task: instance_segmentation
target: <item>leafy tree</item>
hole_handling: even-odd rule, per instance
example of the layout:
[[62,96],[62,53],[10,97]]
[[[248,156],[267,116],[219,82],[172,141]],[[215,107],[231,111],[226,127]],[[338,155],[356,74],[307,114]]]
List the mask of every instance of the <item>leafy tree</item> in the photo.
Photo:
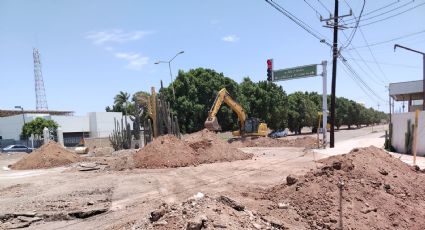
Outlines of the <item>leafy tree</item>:
[[[175,100],[173,96],[171,87],[164,88],[160,93],[164,93],[169,101],[173,110],[178,116],[181,132],[186,133],[194,132],[204,128],[204,123],[208,115],[208,112],[213,104],[219,90],[223,88],[226,88],[234,99],[238,100],[239,85],[235,81],[211,69],[198,68],[187,71],[189,72],[180,71],[177,77],[173,83],[175,90]],[[236,129],[238,125],[236,115],[228,106],[222,106],[217,114],[217,118],[223,130],[226,131]]]
[[296,92],[289,95],[288,98],[289,107],[288,116],[288,128],[293,132],[300,134],[303,127],[312,127],[316,122],[318,110],[317,106],[314,103],[309,97],[308,93]]
[[36,118],[30,122],[26,123],[25,124],[22,128],[22,131],[21,136],[25,138],[27,138],[31,136],[31,134],[34,134],[35,138],[40,140],[42,136],[43,138],[43,130],[46,126],[49,130],[57,131],[55,130],[59,127],[56,122],[52,120],[48,120],[40,117]]
[[265,81],[261,81],[257,83],[252,82],[247,76],[240,85],[240,95],[241,100],[240,101],[244,108],[248,116],[260,118],[260,119],[265,121],[270,128],[274,129],[285,128],[287,124],[287,120],[288,114],[287,105],[288,103],[286,94],[283,90],[281,86],[277,86],[276,84]]

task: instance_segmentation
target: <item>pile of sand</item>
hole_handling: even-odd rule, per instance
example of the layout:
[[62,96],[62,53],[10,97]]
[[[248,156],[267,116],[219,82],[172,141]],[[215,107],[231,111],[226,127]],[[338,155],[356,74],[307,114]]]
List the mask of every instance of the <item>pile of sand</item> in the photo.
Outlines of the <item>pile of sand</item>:
[[276,139],[265,137],[253,137],[237,138],[229,140],[230,145],[235,148],[250,147],[302,147],[310,149],[313,148],[317,148],[317,139],[309,136],[304,136],[306,137],[288,138],[288,137]]
[[286,183],[274,187],[262,193],[258,198],[272,201],[276,204],[280,203],[287,206],[286,210],[276,207],[266,210],[268,214],[280,219],[285,226],[308,226],[312,229],[337,229],[339,224],[339,190],[338,185],[341,177],[344,184],[342,192],[343,199],[342,203],[343,221],[344,229],[422,229],[425,225],[425,174],[393,157],[381,149],[374,147],[353,150],[348,154],[328,158],[321,161],[325,166],[317,170],[309,172],[292,185]]
[[97,157],[112,156],[112,154],[115,150],[111,147],[99,147],[95,148],[87,154],[87,156],[92,157]]
[[196,151],[196,156],[200,163],[206,163],[221,162],[230,161],[251,159],[254,155],[245,153],[234,147],[230,145],[219,137],[213,132],[206,129],[185,136],[184,140],[188,145]]
[[222,140],[214,133],[207,130],[203,130],[186,136],[184,140],[181,140],[171,135],[167,135],[159,137],[138,151],[134,156],[135,166],[141,168],[157,168],[182,167],[206,163],[223,162],[228,162],[238,160],[242,160],[251,159],[253,155],[245,153],[231,146],[226,142]]
[[33,152],[25,156],[20,160],[11,166],[12,169],[24,170],[27,169],[34,169],[51,168],[61,166],[69,165],[69,164],[77,162],[81,160],[80,156],[64,148],[59,144],[53,141],[52,140]]
[[139,168],[160,168],[177,167],[181,167],[193,165],[197,165],[199,163],[195,156],[195,152],[188,144],[172,135],[165,135],[157,138],[135,153],[134,158],[135,166]]

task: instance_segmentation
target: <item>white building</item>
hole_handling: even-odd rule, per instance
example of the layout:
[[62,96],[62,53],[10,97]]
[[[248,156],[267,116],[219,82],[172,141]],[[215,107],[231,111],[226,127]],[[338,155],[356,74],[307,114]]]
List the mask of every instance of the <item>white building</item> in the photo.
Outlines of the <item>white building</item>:
[[[405,144],[406,142],[406,134],[408,130],[408,126],[409,122],[411,125],[415,123],[415,111],[420,110],[418,117],[417,141],[416,148],[417,154],[420,155],[425,156],[425,111],[423,111],[423,89],[423,80],[411,81],[406,82],[390,83],[389,87],[390,105],[390,118],[392,126],[392,145],[397,152],[404,153],[406,152]],[[407,112],[403,112],[399,113],[394,113],[394,101],[399,102],[407,102]]]
[[[88,137],[99,138],[108,137],[114,131],[114,119],[120,122],[123,117],[122,112],[91,112],[84,116],[74,116],[69,112],[64,115],[57,115],[46,113],[37,113],[32,110],[30,114],[24,111],[24,114],[11,113],[0,118],[0,139],[4,140],[8,139],[19,140],[24,122],[30,122],[38,117],[55,121],[63,131],[64,139],[65,144],[77,144],[82,137],[86,138]],[[132,129],[132,123],[130,119],[126,119]],[[22,111],[17,111],[15,112],[19,113]]]

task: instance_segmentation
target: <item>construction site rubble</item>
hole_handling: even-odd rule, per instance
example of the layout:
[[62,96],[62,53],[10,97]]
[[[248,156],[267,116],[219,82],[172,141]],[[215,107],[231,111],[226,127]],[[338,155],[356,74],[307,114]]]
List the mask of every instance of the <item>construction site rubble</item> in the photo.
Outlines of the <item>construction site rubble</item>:
[[[272,201],[276,203],[285,202],[289,206],[284,209],[280,208],[283,204],[266,212],[270,215],[281,219],[289,224],[306,225],[313,229],[338,229],[341,217],[344,229],[422,229],[425,224],[425,213],[423,196],[425,196],[425,174],[420,171],[416,171],[408,165],[393,157],[384,150],[374,147],[356,149],[345,155],[334,156],[319,161],[324,165],[320,168],[309,172],[295,181],[291,180],[262,192],[258,198]],[[342,218],[339,214],[339,208],[340,198],[342,206]]]
[[161,136],[157,138],[136,153],[134,157],[136,167],[141,168],[161,168],[176,167],[195,166],[199,164],[230,161],[251,159],[253,155],[251,154],[245,153],[231,146],[223,140],[222,140],[213,132],[207,130],[203,130],[198,132],[190,134],[182,140],[172,135]]
[[59,144],[53,141],[49,141],[49,142],[33,152],[25,156],[20,160],[12,165],[11,164],[11,169],[25,170],[28,169],[37,169],[50,168],[68,165],[72,163],[76,163],[82,159],[79,155],[68,150],[63,147]]
[[206,195],[202,198],[196,200],[191,198],[181,203],[168,205],[167,204],[163,204],[156,210],[152,212],[150,216],[134,225],[132,229],[159,229],[157,230],[174,229],[198,230],[205,229],[282,229],[281,226],[275,225],[256,213],[248,210],[241,204],[234,206],[233,202],[235,202],[232,198],[225,196],[221,196],[216,198]]
[[238,148],[249,147],[300,147],[308,149],[317,148],[318,144],[317,143],[317,139],[313,137],[309,136],[304,137],[290,138],[288,137],[275,139],[266,137],[247,137],[231,139],[229,141],[232,147]]

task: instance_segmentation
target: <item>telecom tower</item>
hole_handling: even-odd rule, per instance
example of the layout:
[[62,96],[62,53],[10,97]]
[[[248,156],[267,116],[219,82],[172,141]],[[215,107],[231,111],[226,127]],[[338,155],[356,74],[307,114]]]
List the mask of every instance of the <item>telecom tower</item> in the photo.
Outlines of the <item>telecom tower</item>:
[[36,110],[39,111],[46,111],[49,109],[48,108],[45,91],[44,82],[42,74],[40,56],[39,50],[37,48],[33,48],[34,69],[35,86],[36,102]]

